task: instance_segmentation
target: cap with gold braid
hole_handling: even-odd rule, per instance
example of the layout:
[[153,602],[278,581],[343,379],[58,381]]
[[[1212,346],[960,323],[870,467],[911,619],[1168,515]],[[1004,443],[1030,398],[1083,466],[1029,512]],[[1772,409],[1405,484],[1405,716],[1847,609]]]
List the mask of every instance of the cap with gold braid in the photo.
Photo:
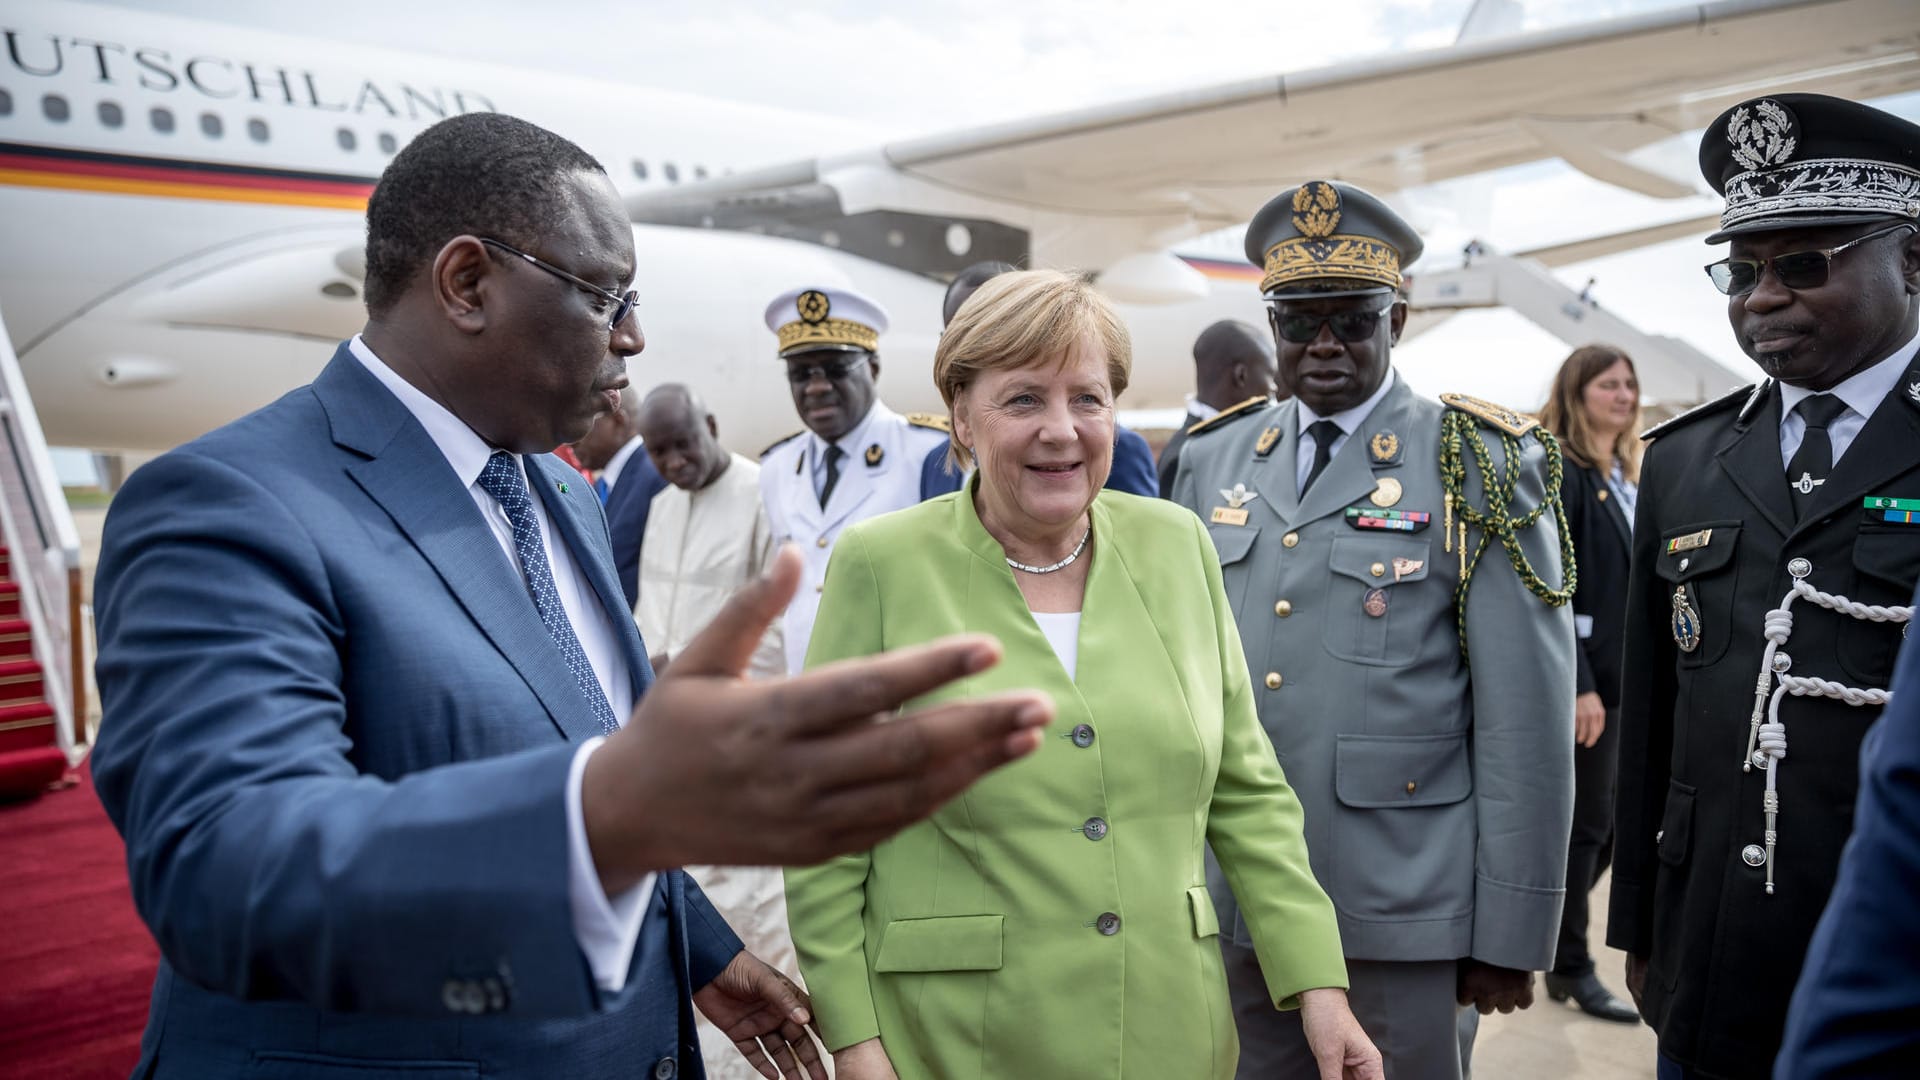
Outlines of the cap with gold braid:
[[766,325],[777,334],[779,355],[783,358],[808,351],[825,350],[877,352],[879,336],[888,328],[889,320],[885,310],[876,302],[848,288],[815,286],[794,289],[780,295],[766,308]]
[[1323,297],[1362,294],[1400,288],[1403,268],[1419,258],[1424,245],[1413,229],[1379,198],[1346,182],[1318,180],[1281,193],[1263,207],[1248,226],[1245,249],[1249,261],[1265,270],[1260,289],[1269,297],[1313,295]]

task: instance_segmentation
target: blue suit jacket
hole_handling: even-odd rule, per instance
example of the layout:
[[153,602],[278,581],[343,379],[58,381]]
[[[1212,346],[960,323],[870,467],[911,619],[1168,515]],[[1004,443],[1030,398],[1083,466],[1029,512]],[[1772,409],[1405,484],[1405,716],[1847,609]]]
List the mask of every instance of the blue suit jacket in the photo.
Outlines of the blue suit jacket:
[[1920,919],[1916,918],[1915,897],[1920,897],[1920,649],[1908,640],[1892,681],[1893,698],[1862,743],[1860,788],[1853,833],[1844,852],[1836,885],[1812,940],[1790,1008],[1784,1042],[1774,1070],[1780,1080],[1827,1077],[1911,1077],[1920,1075]]
[[652,500],[667,484],[644,449],[640,447],[630,456],[609,493],[604,508],[611,540],[612,555],[629,615],[637,602],[639,554]]
[[[452,1075],[629,1075],[676,1056],[681,1075],[701,1074],[688,992],[712,979],[740,944],[683,872],[662,874],[622,992],[599,992],[576,942],[569,910],[564,786],[577,741],[598,734],[586,700],[538,616],[523,581],[426,430],[343,346],[314,384],[139,469],[113,501],[97,573],[98,679],[104,716],[93,765],[100,798],[125,839],[133,898],[162,950],[139,1077],[374,1077],[446,1062]],[[608,612],[639,694],[652,680],[642,644],[620,599],[598,500],[576,473],[548,454],[525,459],[535,491]]]
[[[1109,476],[1104,489],[1151,497],[1158,495],[1158,483],[1151,447],[1143,436],[1126,428],[1116,427],[1115,447]],[[947,464],[948,447],[944,444],[933,449],[922,461],[921,500],[961,489],[964,477]]]

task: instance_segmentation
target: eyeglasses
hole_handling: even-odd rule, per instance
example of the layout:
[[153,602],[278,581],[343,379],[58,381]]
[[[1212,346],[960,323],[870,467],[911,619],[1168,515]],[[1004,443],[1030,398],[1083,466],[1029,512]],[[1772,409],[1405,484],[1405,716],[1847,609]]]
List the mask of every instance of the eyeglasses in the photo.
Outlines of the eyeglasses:
[[1344,343],[1359,343],[1369,339],[1377,332],[1382,316],[1392,307],[1391,303],[1375,310],[1342,312],[1329,315],[1305,314],[1287,314],[1275,308],[1275,323],[1280,337],[1285,341],[1296,344],[1307,344],[1317,339],[1322,325],[1331,325],[1335,338]]
[[482,237],[481,242],[523,259],[528,263],[560,278],[591,294],[613,303],[615,308],[607,324],[609,330],[616,330],[634,310],[638,300],[637,291],[631,290],[621,295],[597,286],[534,256],[495,239]]
[[803,386],[811,382],[816,375],[832,383],[848,377],[865,358],[856,354],[848,358],[832,362],[804,363],[788,363],[787,375],[793,386]]
[[1862,243],[1901,229],[1917,227],[1910,223],[1900,223],[1874,231],[1832,248],[1788,253],[1765,259],[1730,258],[1708,265],[1704,268],[1717,290],[1729,296],[1743,296],[1757,288],[1765,269],[1770,265],[1778,283],[1788,290],[1806,290],[1821,287],[1828,281],[1833,256]]

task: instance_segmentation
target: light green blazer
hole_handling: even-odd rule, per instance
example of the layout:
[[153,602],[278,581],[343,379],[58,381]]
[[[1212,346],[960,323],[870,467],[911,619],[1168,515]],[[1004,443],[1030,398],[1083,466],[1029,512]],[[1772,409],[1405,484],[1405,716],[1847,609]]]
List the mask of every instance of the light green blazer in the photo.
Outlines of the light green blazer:
[[966,631],[991,633],[1006,647],[1001,664],[915,704],[1003,689],[1036,688],[1051,694],[1059,713],[1036,753],[989,776],[926,820],[866,853],[786,873],[790,926],[826,1045],[836,1050],[879,1034],[901,1078],[1232,1077],[1238,1050],[1203,861],[1209,841],[1241,902],[1273,999],[1288,1008],[1302,989],[1348,985],[1334,911],[1310,872],[1299,807],[1260,723],[1214,548],[1194,514],[1167,502],[1102,491],[1092,508],[1091,562],[1078,641],[1077,678],[1070,679],[1030,614],[1000,547],[981,526],[968,489],[855,525],[842,534],[831,560],[807,659],[809,667]]

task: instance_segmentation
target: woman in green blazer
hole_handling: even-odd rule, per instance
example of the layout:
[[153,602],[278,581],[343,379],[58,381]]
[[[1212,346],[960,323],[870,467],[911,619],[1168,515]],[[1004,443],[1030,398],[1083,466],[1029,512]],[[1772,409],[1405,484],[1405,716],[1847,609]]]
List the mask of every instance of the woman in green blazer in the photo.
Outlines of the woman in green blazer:
[[1126,385],[1131,349],[1117,316],[1086,283],[1062,273],[1031,271],[995,277],[966,304],[941,339],[934,374],[952,411],[956,458],[978,469],[965,490],[850,527],[836,544],[808,654],[809,667],[966,631],[993,633],[1006,647],[1003,663],[922,702],[1012,688],[1038,688],[1052,695],[1060,716],[1038,752],[990,776],[931,817],[866,853],[787,873],[789,922],[823,1036],[842,1080],[878,1078],[1233,1077],[1238,1050],[1203,864],[1210,843],[1243,905],[1276,1007],[1300,1007],[1318,1059],[1336,1075],[1380,1077],[1379,1057],[1347,1009],[1345,969],[1332,905],[1310,874],[1298,805],[1261,727],[1214,550],[1199,519],[1173,504],[1102,490],[1111,457],[1114,398]]

